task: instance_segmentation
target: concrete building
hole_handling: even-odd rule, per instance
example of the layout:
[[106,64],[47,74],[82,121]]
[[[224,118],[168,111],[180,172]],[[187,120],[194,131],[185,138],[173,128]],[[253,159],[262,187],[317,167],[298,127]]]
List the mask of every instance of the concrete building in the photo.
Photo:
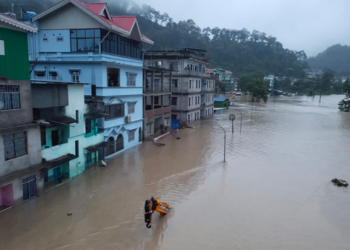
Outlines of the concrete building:
[[275,79],[274,75],[270,74],[270,75],[264,77],[264,81],[267,81],[269,84],[269,89],[273,89],[274,87],[274,79]]
[[172,96],[171,92],[172,70],[159,67],[151,66],[144,70],[144,91],[144,126],[144,138],[163,134],[168,131],[170,131],[171,121],[171,102]]
[[225,83],[226,87],[225,91],[228,92],[235,90],[236,90],[236,86],[234,85],[234,81],[233,74],[231,71],[222,69],[209,69],[205,72],[210,73],[211,73],[215,75],[218,82],[219,81]]
[[213,114],[215,83],[215,79],[213,76],[206,72],[206,68],[209,63],[208,59],[205,55],[206,51],[197,49],[184,48],[180,50],[154,51],[150,51],[145,54],[145,65],[149,67],[160,67],[174,71],[171,80],[171,89],[172,95],[171,102],[172,112],[171,119],[179,119],[180,121],[190,123],[201,118],[209,116]]
[[31,90],[31,85],[29,79],[29,67],[27,43],[27,32],[32,33],[37,32],[37,28],[1,14],[0,15],[0,212],[20,203],[35,197],[42,191],[43,181],[41,170],[43,168],[42,161],[40,143],[40,129],[38,125],[33,122]]
[[93,163],[104,159],[104,149],[107,145],[104,142],[103,132],[97,130],[97,119],[105,116],[103,102],[98,109],[99,104],[92,100],[87,103],[84,102],[84,85],[80,83],[72,82],[46,81],[32,80],[32,97],[34,120],[40,125],[42,157],[45,163],[44,180],[45,184],[53,183],[54,185],[84,172],[86,167]]
[[[103,132],[104,141],[109,143],[106,152],[107,158],[117,154],[140,143],[142,138],[143,124],[143,73],[142,50],[143,44],[153,44],[153,42],[142,34],[135,16],[111,16],[106,3],[84,3],[77,0],[65,0],[31,19],[33,24],[39,28],[38,34],[29,37],[29,56],[34,68],[31,78],[57,80],[65,82],[85,82],[96,87],[96,100],[105,103],[105,113],[109,114],[109,118],[100,118],[97,124],[99,131]],[[88,100],[91,96],[91,86],[85,85],[85,95]]]

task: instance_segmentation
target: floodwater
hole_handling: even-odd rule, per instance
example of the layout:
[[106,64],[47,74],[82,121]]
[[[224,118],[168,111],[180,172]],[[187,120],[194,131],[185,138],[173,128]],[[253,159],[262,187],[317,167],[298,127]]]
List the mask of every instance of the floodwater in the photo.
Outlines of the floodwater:
[[[67,250],[118,249],[191,249],[195,250],[212,249],[241,249],[248,250],[299,249],[318,250],[327,249],[348,250],[350,243],[350,188],[335,187],[330,180],[336,177],[350,181],[350,166],[349,162],[350,148],[350,113],[342,113],[337,110],[337,104],[343,96],[323,96],[321,104],[307,97],[272,97],[267,104],[257,104],[253,106],[242,97],[240,102],[225,113],[197,123],[193,129],[181,130],[178,134],[180,141],[171,135],[161,141],[167,144],[163,147],[156,147],[150,142],[146,142],[108,161],[108,167],[91,170],[25,204],[16,207],[0,215],[0,249],[63,249]],[[152,195],[174,207],[164,218],[154,213],[151,230],[146,228],[143,217],[144,201]],[[223,162],[224,133],[215,123],[224,127],[227,133],[226,163]],[[231,122],[227,119],[230,113],[236,114],[235,133],[231,133]],[[243,116],[242,131],[240,135],[240,110]],[[72,212],[73,216],[67,216],[67,212]]]

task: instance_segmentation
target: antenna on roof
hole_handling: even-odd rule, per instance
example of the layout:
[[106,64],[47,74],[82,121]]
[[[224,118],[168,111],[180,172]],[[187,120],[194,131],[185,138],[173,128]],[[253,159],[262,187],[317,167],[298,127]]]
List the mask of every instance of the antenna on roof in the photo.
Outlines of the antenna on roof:
[[22,9],[23,10],[22,6],[24,5],[22,4],[17,4],[20,6],[21,12],[20,10],[21,16],[21,21],[22,19],[22,11],[23,13]]

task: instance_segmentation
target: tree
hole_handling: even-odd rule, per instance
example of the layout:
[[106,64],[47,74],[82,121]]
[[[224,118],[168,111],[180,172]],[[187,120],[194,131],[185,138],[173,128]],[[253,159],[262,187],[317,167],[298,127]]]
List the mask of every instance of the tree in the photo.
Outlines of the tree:
[[326,92],[327,93],[329,94],[330,93],[330,89],[332,84],[332,81],[334,76],[333,74],[329,72],[325,72],[322,77],[321,81],[318,82],[318,88],[320,96],[319,100],[319,104],[321,102],[321,98],[322,94]]
[[263,81],[258,79],[253,81],[252,81],[247,84],[247,89],[252,95],[252,102],[260,102],[260,99],[263,99],[266,104],[267,98],[268,93],[267,88]]

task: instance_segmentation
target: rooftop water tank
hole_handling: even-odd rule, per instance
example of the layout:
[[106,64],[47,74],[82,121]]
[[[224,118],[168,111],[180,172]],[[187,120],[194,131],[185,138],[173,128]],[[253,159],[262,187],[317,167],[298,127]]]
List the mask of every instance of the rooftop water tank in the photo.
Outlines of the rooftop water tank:
[[[17,18],[15,13],[11,13],[14,19],[18,19]],[[7,13],[3,13],[7,16],[9,16],[10,15],[8,11]]]
[[27,11],[25,14],[24,18],[25,20],[29,20],[33,18],[33,17],[37,15],[35,12]]

